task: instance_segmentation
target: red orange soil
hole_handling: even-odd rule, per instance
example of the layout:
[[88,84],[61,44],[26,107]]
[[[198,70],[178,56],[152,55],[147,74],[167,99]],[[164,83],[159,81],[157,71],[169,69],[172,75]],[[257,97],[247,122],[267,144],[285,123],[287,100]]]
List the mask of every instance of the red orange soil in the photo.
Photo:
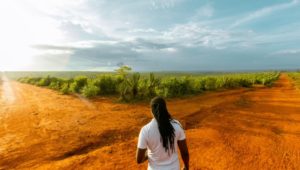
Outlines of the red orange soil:
[[[135,162],[135,152],[138,132],[143,125],[152,118],[147,103],[130,105],[115,103],[112,99],[100,98],[92,100],[87,100],[74,96],[61,95],[51,90],[14,82],[10,83],[11,90],[8,94],[7,89],[8,85],[4,82],[0,95],[4,96],[0,102],[0,169],[142,169],[147,167],[147,163],[138,166]],[[191,160],[190,159],[191,169],[300,169],[300,94],[293,86],[292,81],[283,73],[273,88],[256,87],[252,89],[241,89],[210,93],[183,99],[176,99],[168,101],[168,106],[173,116],[185,125]]]

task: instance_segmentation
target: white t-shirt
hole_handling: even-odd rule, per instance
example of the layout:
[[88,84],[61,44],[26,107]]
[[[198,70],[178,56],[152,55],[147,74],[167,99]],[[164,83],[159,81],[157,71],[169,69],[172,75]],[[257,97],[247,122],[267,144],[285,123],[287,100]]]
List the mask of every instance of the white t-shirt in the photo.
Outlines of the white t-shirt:
[[143,149],[148,149],[148,170],[178,170],[180,169],[180,165],[178,157],[178,148],[177,141],[180,140],[184,140],[185,138],[185,134],[178,120],[172,120],[171,123],[173,126],[175,130],[175,137],[174,142],[175,152],[168,154],[168,152],[166,152],[161,140],[161,136],[159,131],[157,121],[153,118],[149,123],[142,128],[139,135],[138,144],[138,148]]

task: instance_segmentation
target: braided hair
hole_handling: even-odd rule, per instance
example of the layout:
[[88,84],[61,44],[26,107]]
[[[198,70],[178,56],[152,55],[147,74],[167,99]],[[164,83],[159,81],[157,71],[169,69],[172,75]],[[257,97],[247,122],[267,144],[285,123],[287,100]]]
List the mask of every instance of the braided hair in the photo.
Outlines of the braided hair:
[[151,100],[151,106],[152,112],[158,124],[158,128],[161,136],[161,140],[164,148],[166,152],[170,153],[170,151],[173,152],[175,151],[174,143],[175,134],[175,130],[171,123],[172,119],[173,120],[167,109],[167,108],[165,100],[161,97],[156,97]]

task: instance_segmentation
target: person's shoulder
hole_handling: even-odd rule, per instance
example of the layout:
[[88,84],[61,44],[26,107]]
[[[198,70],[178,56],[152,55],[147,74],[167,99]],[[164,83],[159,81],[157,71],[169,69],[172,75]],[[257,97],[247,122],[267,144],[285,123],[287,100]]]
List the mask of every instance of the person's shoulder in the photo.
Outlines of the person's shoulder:
[[151,125],[152,123],[153,125],[153,119],[145,125],[143,126],[141,130],[149,130],[149,129]]
[[180,123],[178,120],[174,119],[172,119],[173,124],[174,123],[175,123],[179,124],[177,123],[181,124]]
[[171,119],[173,120],[171,121],[173,125],[174,125],[183,129],[183,127],[179,121],[175,119]]

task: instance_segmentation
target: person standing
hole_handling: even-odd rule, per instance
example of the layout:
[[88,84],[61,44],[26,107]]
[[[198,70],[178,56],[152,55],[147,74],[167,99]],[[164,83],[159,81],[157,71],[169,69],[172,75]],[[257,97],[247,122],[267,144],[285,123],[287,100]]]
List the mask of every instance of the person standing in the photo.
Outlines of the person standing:
[[177,120],[173,119],[167,109],[165,100],[161,97],[156,97],[152,99],[150,104],[152,112],[154,118],[147,124],[141,129],[138,140],[137,151],[136,156],[136,160],[138,164],[142,163],[148,160],[148,170],[180,170],[180,165],[178,153],[178,148],[179,148],[184,164],[183,170],[189,170],[189,153],[186,141],[186,137],[183,129],[181,125]]

